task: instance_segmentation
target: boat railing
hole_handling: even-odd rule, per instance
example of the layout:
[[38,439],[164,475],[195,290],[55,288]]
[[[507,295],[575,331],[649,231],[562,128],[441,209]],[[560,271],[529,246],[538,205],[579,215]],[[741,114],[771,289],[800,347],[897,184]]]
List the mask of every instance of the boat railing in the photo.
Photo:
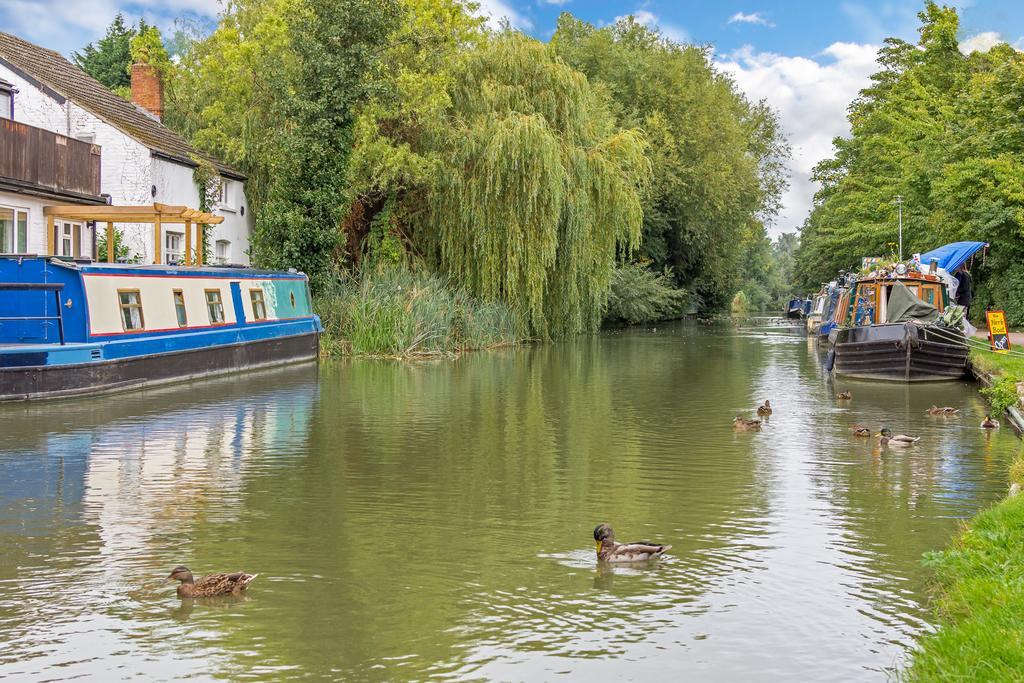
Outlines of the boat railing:
[[53,291],[56,305],[56,315],[50,316],[0,316],[0,323],[7,322],[41,321],[43,322],[56,321],[58,331],[59,343],[65,346],[65,338],[62,312],[61,295],[64,285],[60,283],[6,283],[0,282],[0,291]]

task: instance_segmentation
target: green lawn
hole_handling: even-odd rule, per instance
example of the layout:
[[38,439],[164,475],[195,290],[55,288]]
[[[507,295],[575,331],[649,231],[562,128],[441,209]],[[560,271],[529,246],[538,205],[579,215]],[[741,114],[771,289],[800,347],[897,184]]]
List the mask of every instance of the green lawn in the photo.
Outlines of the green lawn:
[[[1024,681],[1024,494],[1006,500],[979,514],[947,550],[929,554],[925,562],[937,572],[940,590],[936,603],[940,619],[940,630],[922,640],[909,668],[901,678],[910,681]],[[1024,471],[1024,460],[1018,460],[1011,473],[1019,480]]]

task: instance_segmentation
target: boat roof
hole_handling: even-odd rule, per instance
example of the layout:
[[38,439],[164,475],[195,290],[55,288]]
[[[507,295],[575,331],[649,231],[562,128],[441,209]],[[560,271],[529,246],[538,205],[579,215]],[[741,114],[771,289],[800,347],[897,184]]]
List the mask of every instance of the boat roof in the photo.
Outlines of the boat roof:
[[307,279],[305,274],[294,270],[284,271],[267,270],[241,266],[224,266],[207,264],[200,266],[181,266],[150,264],[135,264],[75,261],[58,258],[50,258],[51,263],[87,274],[155,276],[204,277],[256,279]]

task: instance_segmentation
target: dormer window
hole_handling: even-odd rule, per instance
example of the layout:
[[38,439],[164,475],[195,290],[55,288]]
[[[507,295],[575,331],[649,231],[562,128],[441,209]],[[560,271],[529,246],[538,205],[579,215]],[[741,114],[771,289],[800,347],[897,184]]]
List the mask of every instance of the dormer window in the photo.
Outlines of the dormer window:
[[13,120],[14,116],[14,95],[17,91],[12,84],[0,78],[0,118],[9,119]]

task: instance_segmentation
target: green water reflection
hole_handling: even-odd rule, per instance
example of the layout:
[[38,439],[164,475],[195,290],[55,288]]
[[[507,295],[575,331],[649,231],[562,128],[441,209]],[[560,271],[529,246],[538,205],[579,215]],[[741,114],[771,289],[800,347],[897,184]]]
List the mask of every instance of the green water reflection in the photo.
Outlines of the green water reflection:
[[[593,680],[691,675],[724,680],[810,676],[840,680],[883,679],[927,623],[924,552],[944,545],[961,520],[1004,493],[1006,463],[1019,446],[1009,430],[986,437],[977,427],[983,406],[967,382],[923,387],[851,383],[854,401],[839,405],[808,340],[782,331],[679,324],[421,365],[350,361],[87,401],[0,407],[0,677],[60,679],[139,676],[149,679],[550,679],[561,673]],[[180,603],[163,577],[180,562],[199,572],[242,569],[260,574],[246,600]],[[598,521],[611,521],[621,534],[673,543],[672,556],[652,567],[596,568],[590,534]],[[855,421],[922,435],[919,447],[885,453],[847,432]],[[730,418],[769,397],[776,411],[761,434],[734,434]],[[932,403],[962,406],[963,417],[943,420],[923,414]]]

